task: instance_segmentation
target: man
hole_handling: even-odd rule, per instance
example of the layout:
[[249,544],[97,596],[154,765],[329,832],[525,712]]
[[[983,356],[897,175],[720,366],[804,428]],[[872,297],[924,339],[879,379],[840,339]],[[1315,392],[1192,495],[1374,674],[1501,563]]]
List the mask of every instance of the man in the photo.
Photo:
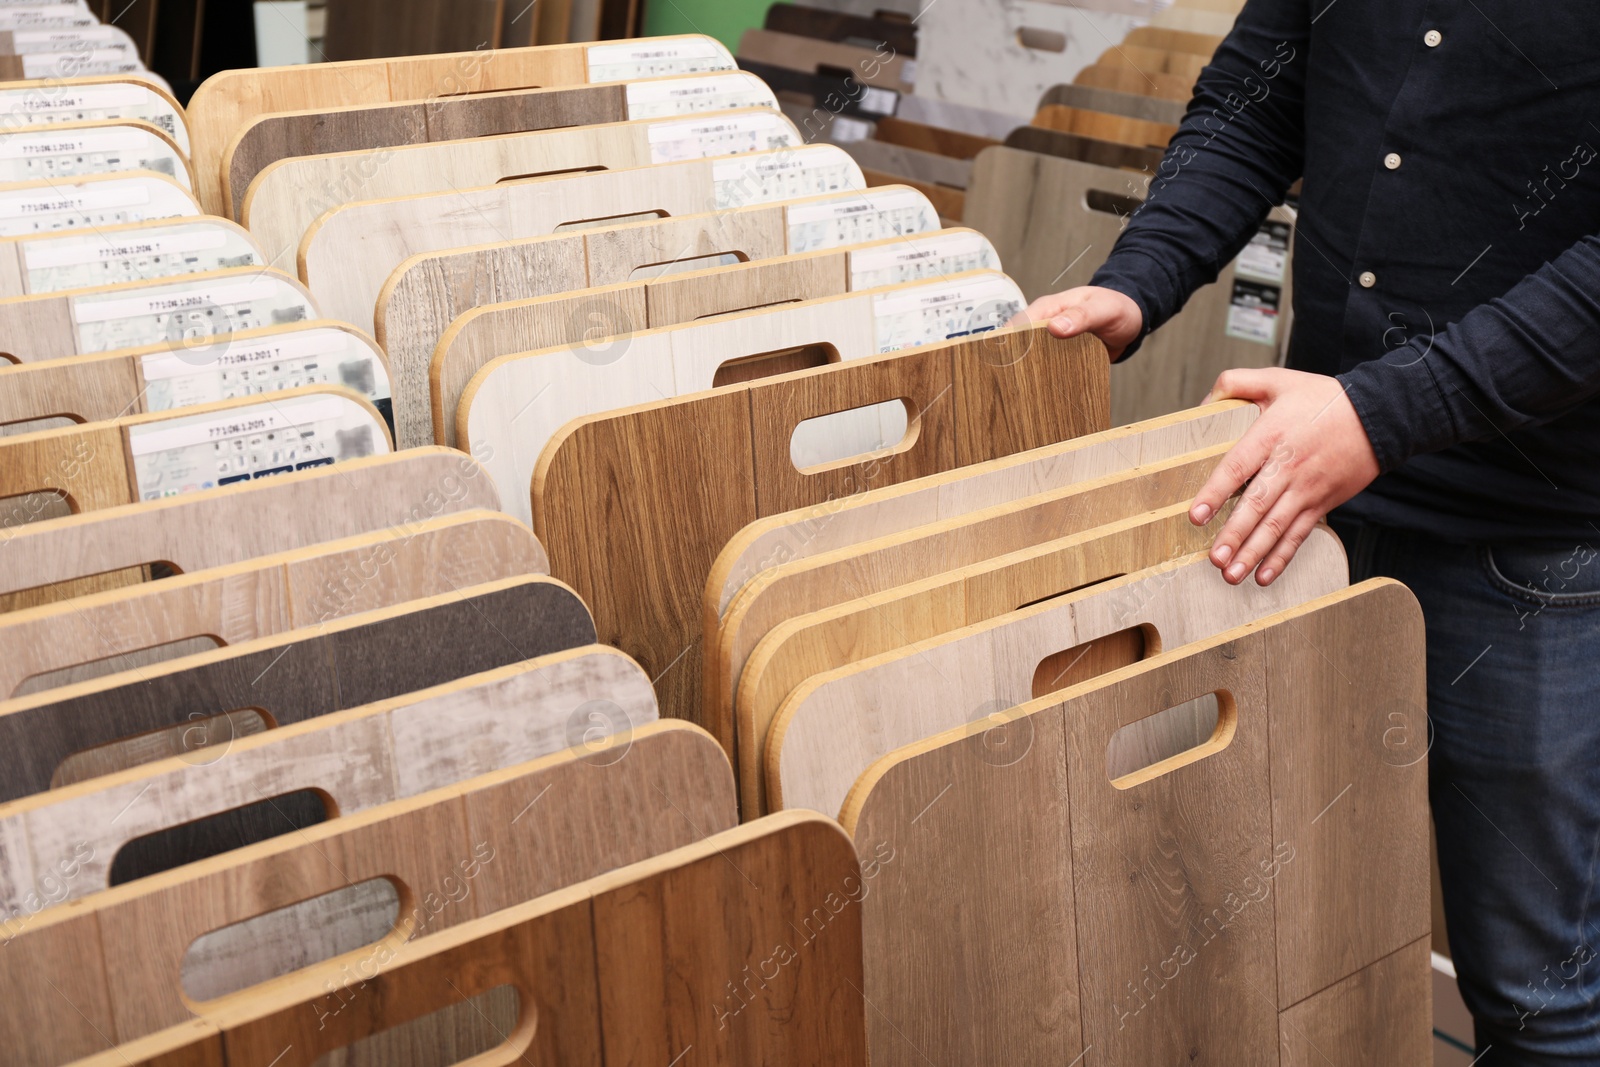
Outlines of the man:
[[1600,9],[1591,4],[1487,0],[1250,0],[1198,83],[1186,118],[1119,242],[1090,285],[1039,299],[1028,312],[1061,336],[1091,331],[1122,359],[1235,256],[1295,179],[1304,176],[1294,258],[1294,327],[1287,369],[1234,370],[1219,377],[1211,397],[1254,400],[1263,413],[1195,499],[1190,518],[1204,524],[1231,493],[1249,485],[1210,553],[1228,582],[1272,582],[1325,513],[1345,542],[1354,580],[1384,574],[1405,581],[1421,601],[1428,629],[1430,784],[1451,946],[1463,997],[1476,1018],[1480,1065],[1600,1064],[1600,537],[1600,35]]

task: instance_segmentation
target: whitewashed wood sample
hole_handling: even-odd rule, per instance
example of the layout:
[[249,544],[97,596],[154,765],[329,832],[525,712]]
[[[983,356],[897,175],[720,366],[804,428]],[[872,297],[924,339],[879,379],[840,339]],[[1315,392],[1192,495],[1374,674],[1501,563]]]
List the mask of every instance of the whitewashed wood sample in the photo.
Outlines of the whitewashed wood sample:
[[63,180],[92,174],[143,171],[163,174],[174,179],[185,190],[193,189],[193,177],[188,163],[171,138],[155,126],[137,120],[123,119],[106,122],[76,122],[0,133],[0,181],[9,182]]
[[19,363],[159,344],[169,344],[175,353],[204,363],[215,340],[241,331],[320,318],[316,304],[300,282],[289,276],[270,269],[247,267],[147,282],[0,299],[0,356]]
[[193,196],[170,178],[152,173],[131,175],[119,174],[94,175],[68,182],[24,182],[0,186],[0,237],[13,237],[56,231],[201,215],[201,208]]
[[222,760],[198,760],[175,757],[0,805],[0,840],[9,844],[0,866],[0,904],[12,917],[30,914],[24,899],[61,863],[79,859],[78,875],[67,885],[65,901],[106,889],[115,855],[126,842],[262,799],[315,788],[331,798],[331,811],[345,816],[569,748],[575,720],[580,744],[593,725],[584,711],[590,705],[608,710],[609,733],[654,721],[658,716],[654,692],[639,666],[617,650],[590,645],[463,678],[430,689],[235,740]]
[[125,284],[240,267],[263,266],[266,259],[246,230],[229,220],[208,216],[181,220],[154,220],[24,237],[0,238],[0,297],[21,296],[115,284]]
[[396,146],[379,149],[283,159],[264,168],[250,184],[238,216],[280,269],[292,270],[303,237],[317,217],[353,202],[453,191],[582,170],[629,169],[664,163],[798,147],[802,142],[792,123],[774,109],[762,107],[676,118],[611,123]]
[[[1055,678],[1035,678],[1055,655],[1138,628],[1145,658],[1206,638],[1347,587],[1348,565],[1336,535],[1319,526],[1280,580],[1265,589],[1252,581],[1229,587],[1204,553],[1195,554],[857,662],[814,675],[790,692],[769,731],[764,767],[771,808],[806,807],[837,817],[854,783],[877,760],[902,747],[962,725],[980,723],[1065,685]],[[1186,721],[1171,747],[1140,764],[1152,763],[1205,740],[1215,723],[1204,724],[1196,737],[1195,723]],[[1078,664],[1062,663],[1056,674],[1071,671]]]
[[189,151],[189,133],[182,109],[170,95],[152,83],[132,78],[84,77],[34,83],[0,85],[0,115],[7,130],[46,124],[133,119],[154,125],[171,137],[179,150],[186,158]]
[[[826,362],[849,361],[1002,327],[1025,305],[1013,282],[997,272],[977,272],[940,281],[885,287],[820,300],[779,305],[636,333],[606,345],[603,340],[497,358],[477,374],[463,393],[456,423],[463,447],[484,458],[509,514],[532,522],[532,475],[545,444],[562,426],[581,416],[713,388],[718,370],[728,363],[766,354],[826,345]],[[810,420],[797,431],[790,448],[791,461],[801,470],[895,446],[905,437],[912,413],[898,400]]]
[[772,152],[543,179],[440,194],[348,204],[318,219],[306,233],[299,252],[299,272],[328,314],[365,328],[372,321],[378,296],[391,272],[409,257],[423,252],[544,235],[597,223],[627,221],[631,218],[675,216],[866,188],[859,167],[837,146],[817,145]]

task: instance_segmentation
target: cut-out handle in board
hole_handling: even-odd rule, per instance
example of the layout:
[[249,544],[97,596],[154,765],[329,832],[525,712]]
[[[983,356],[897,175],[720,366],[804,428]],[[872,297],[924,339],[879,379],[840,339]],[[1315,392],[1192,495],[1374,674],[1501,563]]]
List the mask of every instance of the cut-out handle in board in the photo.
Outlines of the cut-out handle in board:
[[0,237],[15,237],[38,233],[182,217],[193,217],[202,214],[196,199],[173,180],[153,173],[91,177],[69,183],[31,182],[0,189]]
[[110,79],[70,79],[33,87],[0,88],[0,120],[10,129],[69,122],[104,122],[119,119],[130,119],[149,123],[170,136],[181,153],[187,158],[190,146],[187,125],[177,104],[153,86],[136,81],[117,81]]
[[0,134],[0,182],[57,180],[99,173],[147,171],[173,178],[186,191],[194,186],[188,164],[171,138],[155,127],[137,120],[126,119],[103,123],[73,123]]
[[29,295],[109,285],[125,285],[190,274],[265,265],[265,257],[249,234],[237,225],[213,216],[184,221],[143,223],[96,228],[87,235],[71,234],[14,241],[24,290],[4,295]]

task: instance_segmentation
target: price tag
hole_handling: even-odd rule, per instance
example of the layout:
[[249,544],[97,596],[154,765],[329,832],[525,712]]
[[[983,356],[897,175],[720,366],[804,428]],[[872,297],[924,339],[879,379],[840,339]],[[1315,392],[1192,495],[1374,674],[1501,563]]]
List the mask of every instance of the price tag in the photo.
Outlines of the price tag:
[[78,297],[73,300],[74,319],[78,325],[208,307],[222,307],[265,299],[278,295],[287,287],[271,276],[260,276],[250,280],[195,289],[184,286],[159,286],[147,293],[131,297],[121,297],[111,294]]
[[233,339],[197,352],[171,351],[140,356],[140,365],[148,411],[160,411],[321,384],[341,385],[360,393],[377,406],[390,398],[390,383],[385,368],[373,349],[356,335],[346,330],[322,326]]
[[923,194],[913,189],[874,189],[786,207],[788,250],[791,254],[932,231],[941,228],[937,214]]
[[668,75],[733,70],[737,65],[724,46],[712,39],[698,36],[680,38],[660,39],[593,45],[587,49],[589,83],[595,83],[641,79]]
[[152,256],[173,255],[226,247],[231,231],[219,226],[202,224],[180,229],[161,227],[149,234],[129,233],[103,237],[66,237],[27,242],[21,246],[25,268],[30,271],[102,261]]
[[755,107],[777,108],[776,97],[763,81],[751,74],[737,71],[700,77],[680,77],[633,82],[626,86],[627,112],[630,121],[703,111]]
[[148,188],[138,183],[106,183],[101,185],[73,188],[60,192],[35,193],[19,196],[6,196],[0,193],[0,218],[22,218],[51,213],[135,206],[150,203],[150,193]]
[[709,118],[656,123],[647,128],[652,163],[678,162],[707,157],[766,151],[798,146],[801,140],[791,123],[777,111],[762,111]]
[[1235,279],[1225,326],[1225,335],[1232,338],[1268,345],[1275,345],[1281,292],[1280,287],[1255,283]]
[[156,147],[155,139],[147,133],[128,126],[109,126],[99,129],[86,128],[57,133],[45,130],[0,134],[0,160],[28,159],[49,156],[101,152],[125,152]]
[[1027,304],[1017,284],[1004,275],[996,274],[985,278],[923,284],[894,290],[875,297],[873,303],[875,337],[878,353],[886,352],[910,346],[932,343],[988,331],[1004,325]]
[[855,291],[887,285],[933,278],[979,269],[1000,270],[999,257],[988,239],[979,233],[964,231],[908,237],[888,242],[878,247],[850,250],[851,289]]
[[112,83],[100,85],[73,85],[49,84],[22,89],[0,90],[0,128],[13,129],[47,123],[133,119],[147,122],[171,136],[181,152],[188,151],[187,131],[172,105],[149,87],[130,83]]

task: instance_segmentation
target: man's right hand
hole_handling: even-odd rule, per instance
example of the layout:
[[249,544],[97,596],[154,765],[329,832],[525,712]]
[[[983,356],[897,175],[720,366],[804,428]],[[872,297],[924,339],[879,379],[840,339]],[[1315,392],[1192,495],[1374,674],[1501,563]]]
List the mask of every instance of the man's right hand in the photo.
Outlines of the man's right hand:
[[1143,325],[1142,315],[1138,306],[1131,298],[1115,290],[1093,286],[1082,286],[1037,298],[1024,312],[1029,322],[1047,321],[1050,332],[1056,336],[1065,338],[1088,332],[1099,338],[1106,346],[1112,359],[1117,359],[1129,344],[1140,336]]

